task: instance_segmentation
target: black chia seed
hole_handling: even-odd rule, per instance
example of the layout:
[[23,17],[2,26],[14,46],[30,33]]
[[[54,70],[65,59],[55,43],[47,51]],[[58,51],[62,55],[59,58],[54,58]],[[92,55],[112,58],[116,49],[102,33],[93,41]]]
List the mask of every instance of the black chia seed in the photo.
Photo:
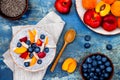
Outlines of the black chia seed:
[[1,12],[7,16],[12,17],[16,17],[22,14],[25,9],[26,5],[26,0],[0,0],[0,8]]

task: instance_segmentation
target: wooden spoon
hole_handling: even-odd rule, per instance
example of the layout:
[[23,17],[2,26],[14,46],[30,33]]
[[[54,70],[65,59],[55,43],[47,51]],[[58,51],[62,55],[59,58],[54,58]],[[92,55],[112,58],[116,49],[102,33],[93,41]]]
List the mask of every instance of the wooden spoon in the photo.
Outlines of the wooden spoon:
[[67,31],[64,37],[64,44],[62,48],[54,62],[50,70],[52,72],[53,72],[62,54],[67,45],[68,44],[72,42],[73,42],[74,38],[75,40],[76,32],[72,29],[71,29]]

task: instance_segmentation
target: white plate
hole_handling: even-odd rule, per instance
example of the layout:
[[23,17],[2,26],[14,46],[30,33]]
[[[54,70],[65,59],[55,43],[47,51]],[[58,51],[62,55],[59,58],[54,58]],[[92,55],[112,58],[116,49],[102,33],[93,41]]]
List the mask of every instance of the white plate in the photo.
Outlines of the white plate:
[[46,34],[44,35],[48,36],[49,41],[48,44],[48,45],[55,46],[56,45],[51,35],[47,32],[37,27],[28,27],[30,28],[26,28],[19,31],[13,38],[10,45],[10,53],[13,59],[13,60],[15,63],[16,64],[21,68],[25,70],[32,71],[33,72],[37,71],[42,70],[48,67],[53,60],[55,56],[56,50],[56,48],[49,48],[49,52],[45,54],[47,55],[45,57],[40,60],[42,60],[42,64],[40,64],[40,65],[36,63],[36,64],[30,67],[25,67],[24,64],[24,59],[23,59],[19,57],[20,55],[15,53],[13,50],[15,47],[16,49],[17,43],[18,43],[20,38],[27,36],[29,39],[28,34],[28,30],[31,30],[36,29],[39,36],[41,35],[39,34]]
[[120,33],[120,29],[118,27],[117,29],[110,32],[106,31],[101,27],[100,27],[96,29],[92,28],[84,23],[83,18],[84,14],[86,10],[82,7],[82,0],[76,0],[76,6],[77,12],[80,18],[87,27],[91,30],[97,33],[105,35],[112,35],[119,34]]

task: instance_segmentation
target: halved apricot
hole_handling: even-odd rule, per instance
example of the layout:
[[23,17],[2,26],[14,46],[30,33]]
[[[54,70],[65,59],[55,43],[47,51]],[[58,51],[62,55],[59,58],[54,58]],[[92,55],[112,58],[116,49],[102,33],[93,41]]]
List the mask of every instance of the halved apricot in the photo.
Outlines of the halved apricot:
[[95,8],[95,11],[99,13],[100,13],[101,16],[106,16],[110,11],[110,5],[102,1],[100,1]]

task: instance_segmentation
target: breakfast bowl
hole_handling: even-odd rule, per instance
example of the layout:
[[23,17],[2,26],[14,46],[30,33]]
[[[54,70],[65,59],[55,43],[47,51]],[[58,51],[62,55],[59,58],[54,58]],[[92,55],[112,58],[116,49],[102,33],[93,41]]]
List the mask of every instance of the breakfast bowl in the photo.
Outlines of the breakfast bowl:
[[22,16],[28,9],[28,0],[0,0],[0,15],[5,18],[11,20],[16,20],[22,17]]
[[106,56],[106,55],[99,53],[94,53],[96,54],[91,54],[85,57],[80,66],[80,73],[82,77],[83,80],[111,80],[113,76],[114,72],[114,67],[112,61],[110,60],[111,59]]
[[46,69],[50,64],[53,60],[55,56],[56,50],[56,45],[54,40],[51,34],[48,34],[50,33],[46,31],[41,29],[42,28],[36,27],[28,27],[20,30],[14,35],[10,44],[10,54],[15,64],[19,67],[25,70],[32,72],[34,72]]

